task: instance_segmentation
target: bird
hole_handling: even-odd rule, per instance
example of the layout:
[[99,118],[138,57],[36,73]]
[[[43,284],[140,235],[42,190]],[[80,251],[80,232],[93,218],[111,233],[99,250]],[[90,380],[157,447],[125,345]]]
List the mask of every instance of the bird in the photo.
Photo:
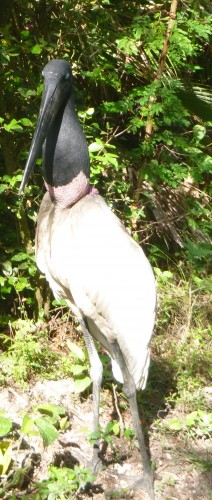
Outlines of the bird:
[[[42,160],[43,174],[46,190],[40,206],[37,221],[35,250],[37,266],[46,277],[56,299],[64,299],[78,319],[88,352],[90,363],[90,372],[93,388],[93,428],[96,433],[99,429],[99,407],[103,368],[96,348],[95,341],[101,345],[110,356],[113,374],[116,380],[123,384],[123,390],[128,398],[143,468],[142,484],[152,499],[154,498],[154,479],[149,457],[146,448],[138,411],[136,391],[145,388],[150,364],[150,344],[154,327],[157,301],[156,284],[152,268],[140,245],[133,239],[123,224],[107,204],[96,188],[90,184],[90,167],[88,145],[75,109],[72,68],[68,61],[59,59],[51,59],[42,71],[44,85],[39,114],[19,192],[22,193],[35,163],[42,149]],[[99,446],[98,439],[94,445],[92,462],[95,469],[99,460]]]

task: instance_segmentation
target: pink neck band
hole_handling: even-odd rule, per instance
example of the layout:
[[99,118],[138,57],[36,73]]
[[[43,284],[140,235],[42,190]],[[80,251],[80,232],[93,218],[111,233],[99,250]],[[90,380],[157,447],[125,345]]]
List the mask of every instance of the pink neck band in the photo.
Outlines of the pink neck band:
[[50,185],[45,182],[46,189],[49,191],[52,201],[56,203],[60,208],[66,208],[73,205],[83,197],[88,194],[98,194],[98,190],[93,186],[90,185],[89,181],[83,173],[84,172],[80,172],[69,184],[62,186],[55,187]]

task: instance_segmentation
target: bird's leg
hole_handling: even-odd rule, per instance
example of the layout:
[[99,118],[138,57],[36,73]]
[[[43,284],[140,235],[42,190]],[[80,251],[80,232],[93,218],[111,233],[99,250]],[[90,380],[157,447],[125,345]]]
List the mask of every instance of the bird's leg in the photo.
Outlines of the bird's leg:
[[149,458],[146,450],[145,443],[140,421],[138,410],[136,394],[136,388],[134,380],[132,376],[129,371],[120,348],[118,343],[116,340],[112,345],[114,356],[120,367],[122,374],[124,382],[123,386],[123,390],[128,398],[132,416],[135,431],[139,446],[144,474],[144,481],[140,483],[142,487],[147,490],[149,495],[152,500],[154,499],[154,489],[153,484],[154,480]]
[[[103,370],[101,361],[100,360],[92,337],[89,331],[87,323],[86,318],[83,318],[80,322],[88,353],[91,367],[90,370],[90,375],[92,380],[93,386],[93,429],[94,435],[98,436],[99,428],[99,415],[100,393]],[[99,458],[99,442],[98,437],[93,446],[93,473],[97,472],[101,462]]]

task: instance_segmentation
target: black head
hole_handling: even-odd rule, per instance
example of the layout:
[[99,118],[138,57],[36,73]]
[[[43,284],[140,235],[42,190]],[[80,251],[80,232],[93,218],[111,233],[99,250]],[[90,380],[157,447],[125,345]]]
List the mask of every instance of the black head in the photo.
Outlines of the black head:
[[44,79],[44,87],[38,120],[35,132],[33,137],[31,146],[19,192],[21,192],[26,184],[34,164],[40,153],[43,144],[46,138],[51,125],[60,110],[67,102],[72,93],[72,78],[71,65],[66,61],[57,59],[49,61],[42,72]]
[[49,61],[45,67],[42,72],[42,74],[44,78],[44,83],[51,79],[55,80],[56,81],[57,79],[58,84],[62,85],[64,89],[70,89],[72,84],[72,73],[70,64],[67,61],[58,59],[54,59],[50,61]]

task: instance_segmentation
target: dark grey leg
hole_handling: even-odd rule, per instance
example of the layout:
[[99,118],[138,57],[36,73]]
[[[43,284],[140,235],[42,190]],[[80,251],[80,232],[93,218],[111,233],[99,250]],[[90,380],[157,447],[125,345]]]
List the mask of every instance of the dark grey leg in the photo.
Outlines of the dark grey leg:
[[123,377],[124,382],[123,386],[123,390],[128,397],[134,426],[139,446],[144,474],[144,479],[141,485],[148,493],[151,499],[154,500],[153,474],[151,467],[149,458],[146,450],[144,438],[142,431],[138,410],[136,395],[136,389],[134,381],[128,369],[122,353],[117,341],[112,344],[114,356],[120,367]]
[[[91,367],[90,370],[90,375],[92,380],[93,386],[93,432],[98,434],[99,428],[99,415],[100,393],[103,369],[101,361],[100,360],[92,337],[89,331],[87,323],[86,318],[83,318],[80,323],[88,352]],[[93,452],[93,460],[94,474],[98,469],[101,464],[99,457],[99,444],[98,440],[94,443]]]

